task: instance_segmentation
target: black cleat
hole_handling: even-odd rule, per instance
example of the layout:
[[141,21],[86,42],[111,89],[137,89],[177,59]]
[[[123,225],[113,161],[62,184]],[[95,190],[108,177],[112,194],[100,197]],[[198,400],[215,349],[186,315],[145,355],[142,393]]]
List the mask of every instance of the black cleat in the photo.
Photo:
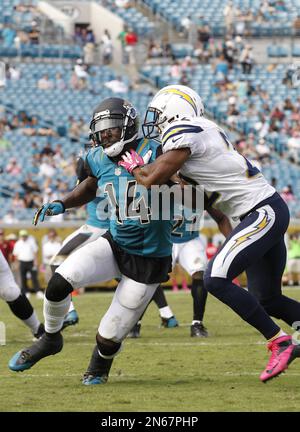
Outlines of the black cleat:
[[54,355],[61,351],[63,346],[63,336],[59,333],[54,336],[50,336],[44,332],[44,335],[31,346],[23,350],[16,353],[10,360],[8,365],[11,370],[16,371],[23,371],[30,368],[41,359],[50,355]]
[[191,337],[208,337],[208,332],[204,325],[200,322],[198,323],[192,324],[190,328],[190,333]]
[[139,338],[140,336],[141,324],[137,323],[131,330],[128,334],[127,337],[128,338]]
[[114,358],[109,359],[105,359],[99,355],[97,344],[94,348],[90,362],[87,370],[83,376],[82,384],[87,385],[104,384],[107,382],[110,370]]

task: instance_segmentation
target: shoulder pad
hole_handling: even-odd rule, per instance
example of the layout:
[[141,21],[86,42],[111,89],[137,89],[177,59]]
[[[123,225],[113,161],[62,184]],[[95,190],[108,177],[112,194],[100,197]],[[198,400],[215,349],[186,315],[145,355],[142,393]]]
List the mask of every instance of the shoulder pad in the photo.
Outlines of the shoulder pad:
[[193,123],[191,120],[187,119],[188,120],[182,120],[174,122],[171,123],[166,129],[162,137],[162,145],[164,146],[170,138],[179,137],[183,136],[185,134],[194,133],[198,133],[203,131],[202,127],[198,125]]

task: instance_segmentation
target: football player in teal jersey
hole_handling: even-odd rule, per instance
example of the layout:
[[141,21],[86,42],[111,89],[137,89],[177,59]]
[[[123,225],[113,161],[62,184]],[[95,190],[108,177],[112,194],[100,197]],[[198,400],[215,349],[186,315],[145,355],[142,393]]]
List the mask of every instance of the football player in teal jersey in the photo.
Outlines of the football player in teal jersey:
[[[109,220],[107,218],[103,220],[97,217],[96,211],[98,206],[101,201],[101,197],[97,197],[86,205],[87,217],[85,224],[72,233],[64,240],[61,248],[55,256],[51,260],[51,265],[52,273],[54,273],[58,266],[73,252],[86,244],[91,242],[102,236],[109,228]],[[71,299],[70,307],[64,319],[63,325],[62,329],[71,325],[76,325],[79,321],[79,317],[72,300]],[[84,155],[80,155],[77,160],[76,168],[77,182],[77,186],[88,177],[84,165]],[[49,204],[44,204],[36,214],[36,224],[39,220],[43,221]],[[92,148],[90,144],[85,147],[86,152]],[[39,212],[44,214],[39,215]]]
[[[106,199],[104,194],[87,203],[87,219],[84,225],[68,236],[64,241],[61,248],[51,261],[51,266],[53,273],[62,262],[73,252],[84,245],[93,241],[102,236],[109,228],[110,224],[110,220],[107,215],[97,214],[97,208],[101,206],[101,201]],[[158,307],[162,326],[168,328],[172,328],[178,326],[178,322],[167,302],[167,299],[161,286],[159,286],[155,292],[152,299]],[[76,167],[77,185],[86,179],[88,175],[84,162],[85,157],[83,155],[78,158]],[[79,322],[79,316],[73,305],[73,301],[71,301],[69,310],[64,320],[62,329],[68,326],[73,325]],[[138,324],[129,332],[128,337],[136,338],[140,336],[140,324]],[[36,222],[39,218],[43,222],[47,208],[46,204],[39,210],[43,213],[43,217],[38,217],[39,211],[37,213]],[[90,150],[94,146],[87,145],[85,150]]]
[[[152,140],[138,139],[138,117],[135,108],[127,101],[117,98],[109,98],[101,103],[95,110],[91,126],[92,137],[99,146],[88,153],[85,161],[89,176],[61,201],[57,201],[50,204],[38,214],[36,218],[62,213],[65,209],[83,205],[98,196],[106,199],[110,210],[107,215],[110,219],[110,229],[103,236],[73,252],[58,268],[50,280],[46,290],[44,305],[45,324],[46,334],[37,343],[16,353],[9,362],[10,369],[16,371],[27,370],[44,357],[58,353],[63,348],[63,339],[60,331],[71,300],[71,292],[78,287],[115,278],[120,280],[109,309],[101,320],[96,337],[96,344],[83,383],[87,385],[106,383],[113,359],[120,350],[122,342],[147,306],[160,283],[168,280],[168,274],[171,269],[171,260],[172,244],[171,240],[172,218],[166,220],[161,217],[152,220],[151,209],[151,196],[135,196],[136,183],[133,177],[117,165],[125,151],[133,148],[144,162],[155,160],[160,145]],[[107,207],[103,200],[97,208],[97,214],[104,212]]]

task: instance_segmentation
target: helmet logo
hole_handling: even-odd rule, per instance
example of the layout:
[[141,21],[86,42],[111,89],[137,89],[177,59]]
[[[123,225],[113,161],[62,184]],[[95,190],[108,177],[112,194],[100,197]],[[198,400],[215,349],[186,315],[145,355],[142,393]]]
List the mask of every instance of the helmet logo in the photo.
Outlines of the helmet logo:
[[166,89],[161,92],[160,94],[167,94],[169,93],[178,95],[191,105],[196,115],[198,115],[197,110],[196,104],[190,95],[178,89],[174,88],[169,88],[171,89]]
[[124,103],[123,105],[126,110],[127,110],[127,114],[131,119],[135,119],[137,116],[137,112],[136,110],[132,105]]
[[137,116],[137,112],[135,108],[133,107],[130,108],[129,116],[133,119],[135,119]]
[[92,118],[96,119],[101,118],[103,116],[109,115],[110,113],[110,112],[108,109],[100,112],[94,113],[94,117]]

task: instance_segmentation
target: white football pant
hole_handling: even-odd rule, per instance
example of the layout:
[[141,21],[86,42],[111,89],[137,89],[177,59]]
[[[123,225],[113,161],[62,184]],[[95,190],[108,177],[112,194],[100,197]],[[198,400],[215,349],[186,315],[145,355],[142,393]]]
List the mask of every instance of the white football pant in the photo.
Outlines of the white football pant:
[[11,302],[17,299],[21,294],[20,288],[16,283],[14,277],[8,264],[6,260],[1,251],[0,252],[0,298],[7,302]]
[[113,297],[112,303],[102,319],[99,326],[99,334],[105,338],[117,342],[121,342],[136,323],[146,308],[154,293],[159,284],[145,284],[137,282],[121,274],[109,243],[105,238],[101,237],[96,240],[83,246],[71,254],[59,267],[56,271],[58,273],[71,284],[74,289],[84,286],[90,285],[100,282],[108,281],[119,277],[120,281]]
[[190,276],[197,272],[205,270],[207,263],[207,259],[205,250],[201,239],[198,237],[183,243],[174,243],[172,250],[172,264],[174,269],[175,264],[179,263]]

